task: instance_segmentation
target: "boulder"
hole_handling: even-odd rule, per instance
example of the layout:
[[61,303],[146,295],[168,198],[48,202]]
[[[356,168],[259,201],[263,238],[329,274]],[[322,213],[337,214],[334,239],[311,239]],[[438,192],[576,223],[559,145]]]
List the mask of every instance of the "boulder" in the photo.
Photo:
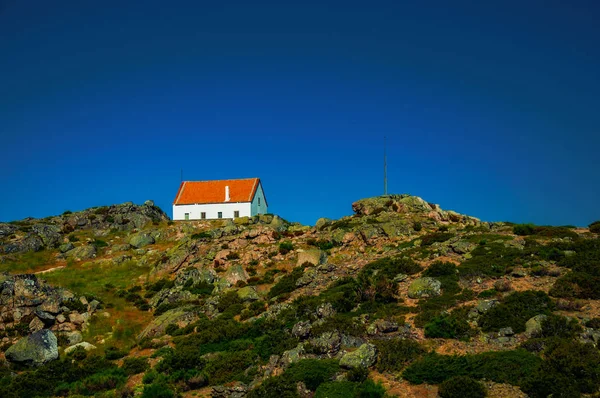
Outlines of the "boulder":
[[303,250],[298,250],[298,256],[297,265],[299,266],[308,263],[316,266],[325,262],[326,258],[325,253],[318,249],[305,249]]
[[164,334],[168,325],[175,324],[180,327],[184,327],[198,319],[198,311],[196,307],[192,306],[183,306],[185,307],[176,308],[168,311],[153,319],[147,327],[142,331],[138,337],[138,341],[144,338],[150,338],[157,337]]
[[318,337],[310,340],[309,341],[314,353],[321,354],[334,354],[338,352],[341,346],[341,334],[336,331],[331,332],[326,332],[322,334]]
[[68,354],[74,351],[78,348],[80,347],[84,349],[86,351],[90,351],[96,349],[97,347],[87,342],[79,342],[79,343],[72,345],[68,347],[64,350],[66,354]]
[[260,297],[256,291],[255,287],[251,286],[245,286],[237,291],[237,294],[240,299],[245,302],[250,301],[255,301],[260,299]]
[[62,243],[59,247],[59,251],[62,253],[65,253],[75,248],[75,247],[72,242],[68,242],[63,244]]
[[450,244],[450,246],[455,253],[460,254],[464,254],[469,253],[478,246],[474,243],[462,240],[458,241]]
[[132,246],[136,248],[141,248],[148,245],[156,243],[155,242],[155,240],[150,233],[139,232],[130,237],[129,244]]
[[292,331],[292,335],[298,338],[303,339],[307,338],[310,334],[312,327],[309,321],[300,321],[293,326]]
[[68,345],[74,345],[79,343],[83,341],[83,338],[81,332],[77,331],[72,331],[74,332],[69,332],[65,333],[65,335],[67,339]]
[[7,360],[13,363],[29,366],[39,366],[58,358],[58,348],[56,336],[49,329],[43,329],[28,336],[21,339],[7,350],[5,354]]
[[52,225],[40,224],[34,224],[32,227],[32,231],[38,235],[42,240],[43,244],[47,247],[52,247],[56,245],[62,237],[60,233],[60,228],[56,226]]
[[437,296],[441,294],[441,282],[435,278],[427,277],[422,277],[424,278],[419,278],[412,282],[408,289],[408,296],[414,299],[428,297]]
[[545,315],[541,314],[533,317],[528,320],[525,325],[526,329],[525,334],[528,336],[533,337],[540,334],[542,330],[542,322],[548,317]]
[[85,260],[90,259],[96,256],[97,252],[96,246],[92,245],[84,245],[75,248],[71,250],[67,253],[69,257],[79,260]]
[[367,368],[371,366],[375,363],[377,356],[377,349],[373,344],[367,343],[360,346],[357,350],[347,353],[341,358],[340,362],[340,366],[347,368]]
[[237,265],[230,266],[225,273],[223,277],[226,280],[232,285],[235,285],[238,281],[242,281],[246,282],[249,276],[246,271],[241,264],[235,264]]
[[313,268],[308,268],[296,282],[296,286],[299,287],[305,286],[309,284],[315,280],[317,276],[317,271]]

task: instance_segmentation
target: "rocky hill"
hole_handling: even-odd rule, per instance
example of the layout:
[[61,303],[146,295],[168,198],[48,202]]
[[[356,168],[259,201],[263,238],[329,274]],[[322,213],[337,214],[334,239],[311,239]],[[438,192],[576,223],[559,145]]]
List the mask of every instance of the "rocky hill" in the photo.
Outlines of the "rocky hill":
[[352,205],[355,214],[338,220],[320,219],[314,227],[291,223],[273,214],[227,220],[173,222],[150,201],[140,206],[129,203],[47,218],[0,224],[0,334],[5,363],[0,368],[0,396],[132,396],[155,397],[192,396],[237,397],[462,397],[466,396],[519,397],[573,396],[600,393],[600,356],[597,345],[600,334],[600,223],[593,223],[589,229],[481,222],[410,195],[391,195],[361,200]]

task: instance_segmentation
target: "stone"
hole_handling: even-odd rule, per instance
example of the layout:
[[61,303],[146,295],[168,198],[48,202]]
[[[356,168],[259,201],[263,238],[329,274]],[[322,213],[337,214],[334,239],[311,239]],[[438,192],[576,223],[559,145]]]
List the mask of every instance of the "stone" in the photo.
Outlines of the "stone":
[[27,366],[40,366],[50,361],[58,359],[58,348],[56,336],[49,329],[43,329],[28,336],[21,339],[7,350],[5,354],[6,359],[11,362]]
[[153,200],[146,200],[144,203],[145,206],[149,206],[151,207],[155,206],[155,204]]
[[398,274],[393,278],[393,282],[398,283],[403,281],[407,279],[408,277],[408,275],[406,274]]
[[470,242],[462,240],[458,241],[450,244],[451,249],[456,253],[459,254],[465,254],[469,253],[478,246],[477,245],[477,244]]
[[341,346],[341,334],[336,331],[331,332],[326,332],[322,334],[318,337],[314,338],[309,341],[314,353],[323,354],[334,354],[338,352]]
[[59,246],[59,250],[61,253],[65,253],[75,248],[75,246],[70,242],[62,244]]
[[308,268],[296,282],[296,286],[299,287],[305,286],[311,283],[316,279],[317,275],[317,271],[313,268]]
[[540,314],[531,318],[527,321],[525,325],[526,329],[525,334],[530,337],[534,337],[540,334],[542,330],[542,323],[546,318],[547,320],[547,316],[542,314]]
[[254,286],[245,286],[237,291],[237,294],[240,299],[244,302],[253,301],[259,300],[260,298]]
[[95,312],[98,308],[100,304],[100,302],[99,301],[94,299],[88,305],[88,311],[91,312]]
[[87,342],[80,342],[65,348],[65,350],[64,350],[66,354],[68,354],[74,351],[78,348],[80,347],[84,349],[86,351],[90,351],[96,349],[97,349],[97,347]]
[[74,324],[77,325],[81,325],[86,322],[87,318],[84,314],[82,314],[75,312],[71,312],[69,315],[69,321]]
[[510,327],[507,327],[499,329],[498,334],[500,336],[510,336],[514,335],[514,332],[512,328]]
[[303,339],[309,337],[312,327],[312,326],[309,321],[300,321],[293,326],[292,331],[292,335],[298,338]]
[[299,345],[292,349],[286,351],[282,354],[281,361],[284,366],[288,366],[293,363],[300,361],[305,353],[303,344],[299,344]]
[[328,318],[333,316],[336,312],[331,303],[322,303],[324,304],[320,304],[317,308],[316,313],[319,318]]
[[73,258],[77,260],[86,260],[95,257],[97,253],[97,248],[93,245],[83,245],[71,250],[67,253],[69,257]]
[[302,250],[298,250],[298,256],[297,265],[300,266],[308,263],[316,266],[322,264],[326,261],[326,256],[324,252],[318,249],[306,249]]
[[153,319],[147,327],[142,331],[138,337],[138,341],[144,338],[154,338],[165,334],[166,327],[171,324],[175,324],[180,327],[184,327],[199,319],[197,306],[184,306],[170,310]]
[[340,360],[340,366],[346,368],[367,368],[371,366],[375,363],[377,356],[377,350],[374,344],[367,343],[360,346],[357,350],[350,352],[346,353]]
[[387,320],[381,319],[379,319],[374,322],[374,325],[377,331],[383,333],[389,333],[397,331],[399,329],[399,325],[395,322]]
[[222,278],[226,279],[231,285],[235,285],[238,281],[242,281],[246,282],[248,278],[248,274],[244,268],[241,264],[237,264],[229,267]]
[[44,324],[39,318],[35,317],[29,324],[29,330],[32,332],[36,332],[43,329],[44,328]]
[[62,314],[60,314],[56,316],[56,321],[59,323],[64,323],[66,321],[66,317]]
[[69,332],[65,333],[68,343],[68,345],[74,345],[79,343],[83,341],[83,338],[81,332],[77,331],[71,331],[73,332]]
[[441,294],[441,282],[435,278],[427,277],[422,277],[424,278],[419,278],[412,282],[408,289],[408,296],[414,299],[427,297],[438,296]]
[[148,245],[153,244],[155,243],[155,239],[153,238],[151,234],[142,232],[134,234],[130,239],[128,243],[132,246],[139,249]]
[[326,226],[331,223],[332,220],[328,218],[319,218],[316,223],[315,226],[317,230],[321,230]]
[[484,313],[486,312],[490,309],[498,304],[498,300],[479,300],[475,308],[479,313]]

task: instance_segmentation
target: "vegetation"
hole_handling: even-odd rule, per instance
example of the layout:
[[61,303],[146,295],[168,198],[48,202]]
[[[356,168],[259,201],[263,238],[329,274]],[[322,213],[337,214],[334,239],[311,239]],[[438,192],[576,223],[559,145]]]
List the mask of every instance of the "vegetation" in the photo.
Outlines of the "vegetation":
[[487,396],[487,391],[484,385],[478,381],[466,376],[457,376],[440,383],[439,396],[442,398],[483,398]]
[[516,334],[525,331],[525,323],[531,318],[536,315],[543,314],[549,315],[554,305],[545,292],[538,291],[513,292],[502,300],[500,304],[492,308],[483,314],[480,319],[479,324],[483,331],[495,331],[505,327],[511,327]]

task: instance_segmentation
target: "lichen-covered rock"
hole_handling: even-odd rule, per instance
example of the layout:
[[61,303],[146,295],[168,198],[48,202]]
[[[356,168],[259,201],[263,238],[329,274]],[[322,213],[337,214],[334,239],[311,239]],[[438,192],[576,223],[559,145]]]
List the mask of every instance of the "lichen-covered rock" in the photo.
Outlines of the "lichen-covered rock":
[[11,362],[27,366],[39,366],[58,358],[58,348],[56,336],[49,329],[43,329],[21,339],[7,350],[5,354],[7,360]]
[[318,249],[304,249],[298,251],[298,256],[297,265],[299,266],[308,263],[316,266],[325,262],[326,258],[326,254]]
[[260,300],[258,299],[261,299],[256,290],[253,286],[245,286],[237,291],[238,296],[243,302]]
[[80,342],[65,348],[65,350],[64,350],[66,354],[68,354],[74,351],[78,348],[80,347],[84,349],[86,351],[91,351],[95,349],[97,349],[97,347],[87,342]]
[[313,282],[317,277],[317,273],[316,269],[312,268],[308,268],[296,282],[296,286],[299,287],[305,286]]
[[151,323],[142,331],[138,337],[138,340],[160,336],[164,334],[168,325],[175,324],[180,327],[184,327],[198,319],[198,311],[197,307],[189,306],[185,306],[173,309],[168,311],[153,319]]
[[435,278],[427,277],[422,277],[424,278],[419,278],[412,282],[408,289],[408,296],[413,299],[420,298],[437,296],[441,294],[441,282]]
[[89,244],[91,245],[85,245],[77,247],[67,252],[67,255],[72,258],[79,260],[85,260],[90,259],[96,256],[97,252],[96,246]]
[[310,322],[308,321],[300,321],[293,326],[292,331],[292,335],[298,338],[302,339],[306,338],[310,335],[312,327]]
[[63,244],[62,243],[59,247],[59,251],[62,253],[65,253],[75,248],[75,247],[72,242],[68,242]]
[[533,317],[528,320],[525,325],[526,329],[525,334],[528,336],[534,336],[539,335],[542,331],[542,322],[548,317],[545,315],[541,314]]
[[334,354],[338,352],[341,346],[341,334],[336,331],[332,332],[326,332],[316,338],[310,339],[310,344],[314,353],[323,354]]
[[141,248],[151,244],[155,244],[155,240],[154,238],[151,234],[147,233],[140,232],[135,234],[130,238],[129,243],[132,246],[136,248]]
[[242,281],[246,282],[248,278],[248,274],[242,265],[237,264],[229,267],[225,273],[224,277],[231,285],[235,285],[238,281]]
[[474,243],[463,240],[458,241],[450,244],[451,249],[456,253],[459,254],[464,254],[469,253],[478,246]]
[[340,366],[347,368],[367,368],[371,366],[375,363],[377,356],[377,349],[373,344],[367,343],[362,345],[356,350],[345,354],[340,360]]

